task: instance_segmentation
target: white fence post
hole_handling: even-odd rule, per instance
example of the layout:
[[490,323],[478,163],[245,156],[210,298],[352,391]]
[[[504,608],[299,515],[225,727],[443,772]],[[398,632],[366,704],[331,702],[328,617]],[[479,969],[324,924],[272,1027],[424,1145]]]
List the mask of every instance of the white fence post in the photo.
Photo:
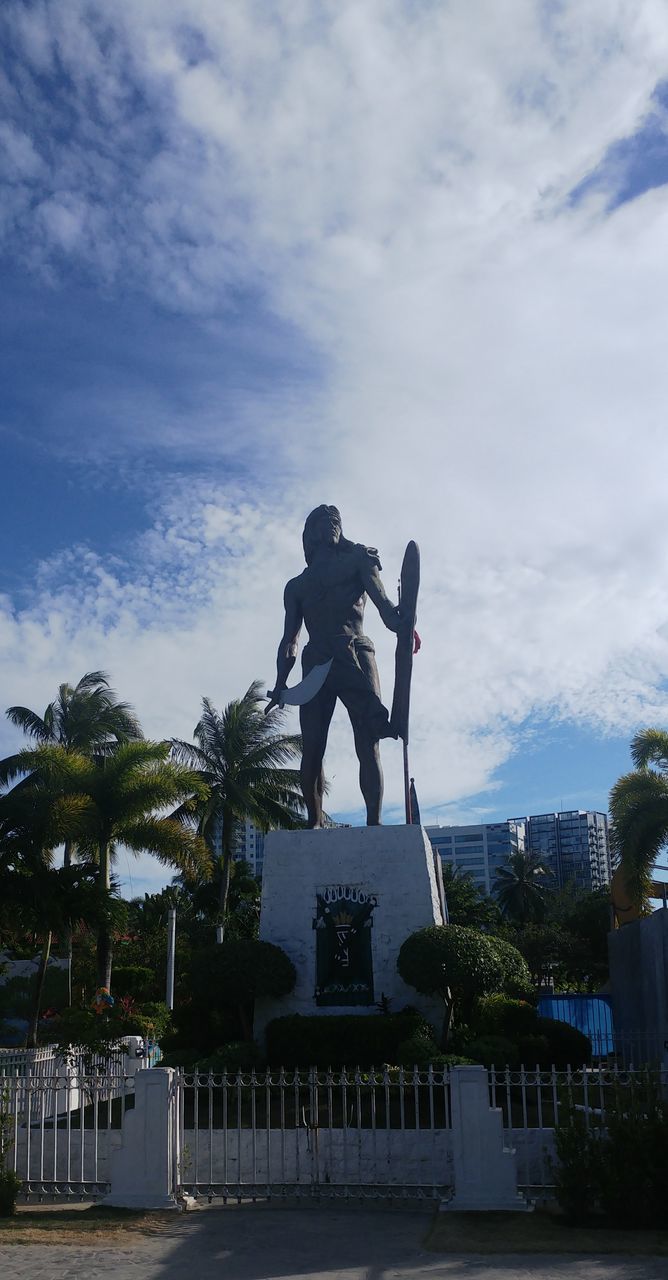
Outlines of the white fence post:
[[455,1066],[450,1073],[454,1194],[451,1199],[441,1205],[441,1210],[454,1211],[508,1210],[525,1211],[532,1207],[518,1191],[515,1152],[504,1147],[502,1110],[490,1106],[487,1068],[475,1066]]
[[176,1109],[173,1068],[137,1071],[135,1078],[135,1106],[123,1114],[121,1148],[111,1153],[111,1191],[101,1203],[111,1206],[152,1209],[178,1209],[175,1197],[177,1146],[175,1139]]

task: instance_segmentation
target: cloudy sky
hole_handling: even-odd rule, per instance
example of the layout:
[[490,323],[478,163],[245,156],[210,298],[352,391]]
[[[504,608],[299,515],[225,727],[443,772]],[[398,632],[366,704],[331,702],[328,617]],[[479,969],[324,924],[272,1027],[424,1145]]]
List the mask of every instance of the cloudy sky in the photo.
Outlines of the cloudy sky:
[[[303,517],[320,501],[340,506],[347,537],[379,547],[387,590],[394,591],[405,542],[415,537],[422,549],[421,651],[415,669],[412,759],[424,821],[475,821],[569,807],[605,808],[611,781],[628,766],[628,738],[638,724],[668,723],[667,339],[668,253],[668,10],[661,0],[227,0],[4,0],[0,17],[1,478],[0,701],[43,709],[61,681],[104,667],[120,695],[135,704],[148,736],[190,736],[204,693],[220,706],[258,677],[272,684],[284,582],[300,570]],[[327,758],[333,814],[360,819],[348,724],[337,712]],[[401,821],[401,748],[385,745],[386,821]],[[391,697],[393,640],[369,605],[368,630],[376,641],[385,695]],[[135,893],[164,882],[163,871],[144,860],[118,869]],[[3,720],[0,741],[3,755],[20,741]]]

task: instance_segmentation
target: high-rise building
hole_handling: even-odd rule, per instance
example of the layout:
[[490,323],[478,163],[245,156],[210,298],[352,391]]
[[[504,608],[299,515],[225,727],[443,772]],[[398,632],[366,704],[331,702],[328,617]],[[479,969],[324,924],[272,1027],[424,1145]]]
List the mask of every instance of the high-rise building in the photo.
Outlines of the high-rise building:
[[[262,874],[265,835],[247,818],[243,823],[238,824],[233,857],[235,861],[247,861],[252,875],[261,878]],[[222,823],[217,821],[214,825],[210,838],[214,853],[220,856],[222,852]]]
[[526,849],[540,855],[560,886],[571,883],[582,890],[593,890],[611,882],[611,865],[607,816],[600,812],[575,810],[529,816],[526,820]]
[[496,867],[506,865],[511,855],[524,849],[524,828],[522,822],[510,821],[486,824],[425,828],[433,848],[441,857],[444,863],[449,863],[462,872],[469,873],[476,884],[485,894],[490,894],[494,888]]
[[592,890],[610,882],[611,868],[607,816],[603,813],[577,810],[518,818],[496,823],[425,828],[432,846],[445,862],[470,875],[481,890],[488,894],[494,890],[496,869],[508,864],[511,855],[516,852],[533,852],[538,853],[560,887],[570,882],[581,890]]

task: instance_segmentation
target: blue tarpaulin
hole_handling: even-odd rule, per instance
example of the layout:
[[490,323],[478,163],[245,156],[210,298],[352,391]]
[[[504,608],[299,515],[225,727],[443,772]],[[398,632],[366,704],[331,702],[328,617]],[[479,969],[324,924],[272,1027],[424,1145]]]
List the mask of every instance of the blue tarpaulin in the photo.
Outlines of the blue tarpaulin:
[[603,1055],[614,1052],[614,1030],[610,997],[603,995],[573,994],[563,995],[543,995],[539,998],[538,1009],[540,1016],[548,1017],[567,1023],[581,1031],[591,1039],[594,1056]]

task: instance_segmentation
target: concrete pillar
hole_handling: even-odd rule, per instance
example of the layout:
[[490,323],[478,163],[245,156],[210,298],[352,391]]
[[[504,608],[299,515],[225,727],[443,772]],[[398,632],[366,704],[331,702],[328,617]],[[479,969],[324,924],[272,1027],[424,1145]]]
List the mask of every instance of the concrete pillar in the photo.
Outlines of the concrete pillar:
[[526,1211],[532,1207],[517,1189],[516,1159],[514,1150],[505,1147],[501,1109],[490,1107],[487,1069],[480,1066],[459,1066],[452,1069],[450,1075],[454,1193],[451,1199],[440,1206],[444,1211],[472,1211],[495,1210]]
[[135,1106],[123,1115],[121,1147],[111,1154],[111,1190],[101,1203],[111,1206],[142,1209],[178,1209],[175,1192],[178,1152],[177,1110],[173,1083],[174,1070],[154,1068],[137,1072],[135,1079]]

